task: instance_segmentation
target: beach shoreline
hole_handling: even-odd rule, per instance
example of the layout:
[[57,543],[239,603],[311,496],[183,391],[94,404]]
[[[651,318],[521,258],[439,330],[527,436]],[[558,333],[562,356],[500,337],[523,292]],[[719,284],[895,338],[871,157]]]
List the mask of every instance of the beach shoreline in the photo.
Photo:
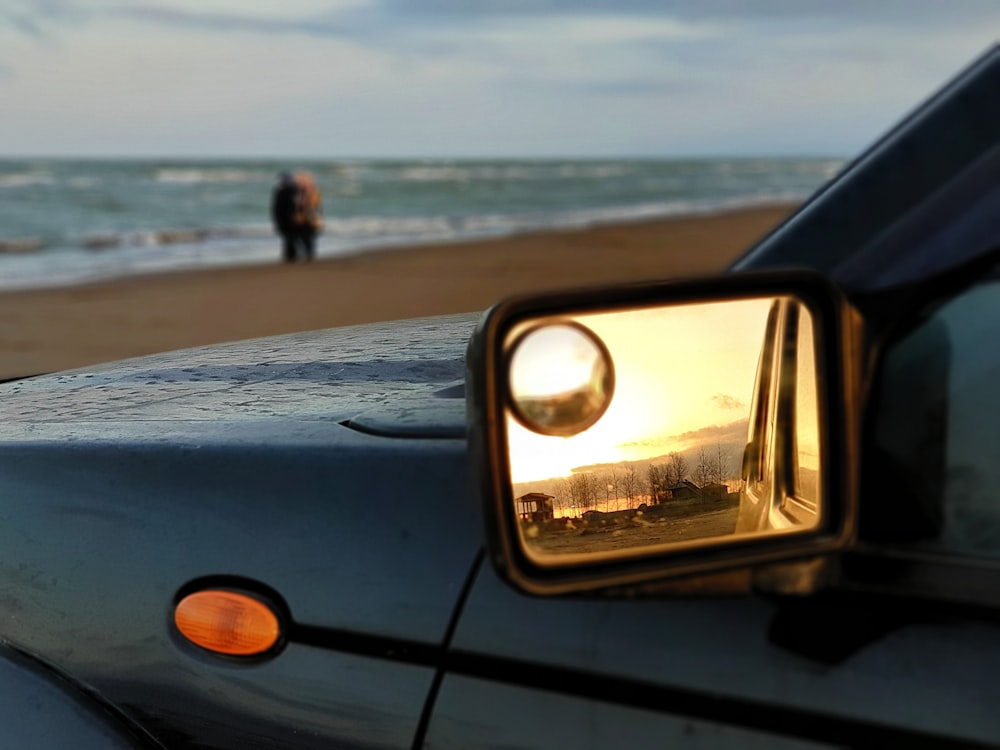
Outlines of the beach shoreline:
[[482,310],[508,295],[590,285],[686,277],[721,271],[794,209],[790,204],[672,217],[402,247],[390,246],[288,267],[278,262],[278,243],[275,239],[275,264],[170,271],[60,287],[0,292],[0,380],[56,371],[141,355],[220,342],[345,325]]

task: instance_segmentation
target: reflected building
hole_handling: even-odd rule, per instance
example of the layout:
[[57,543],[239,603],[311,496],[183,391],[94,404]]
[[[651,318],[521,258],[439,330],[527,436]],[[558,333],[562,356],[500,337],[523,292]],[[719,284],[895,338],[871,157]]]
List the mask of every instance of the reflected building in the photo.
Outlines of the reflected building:
[[530,492],[515,499],[518,517],[522,520],[528,521],[541,522],[554,519],[554,508],[553,504],[554,496],[539,492]]
[[702,493],[698,486],[687,480],[681,480],[683,481],[667,487],[667,499],[677,500],[701,498]]

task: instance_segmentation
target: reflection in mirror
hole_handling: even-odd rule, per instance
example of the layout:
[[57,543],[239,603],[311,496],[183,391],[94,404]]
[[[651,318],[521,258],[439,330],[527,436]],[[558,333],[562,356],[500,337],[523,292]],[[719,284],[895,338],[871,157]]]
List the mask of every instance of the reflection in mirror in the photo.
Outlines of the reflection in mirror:
[[513,329],[506,337],[509,390],[506,421],[512,496],[524,550],[538,565],[568,563],[596,556],[621,556],[695,546],[751,536],[814,530],[822,520],[820,413],[816,360],[817,333],[807,306],[789,296],[630,309],[625,311],[536,318]]
[[613,365],[607,350],[598,338],[584,326],[571,322],[551,322],[531,329],[517,338],[511,347],[508,383],[513,413],[527,429],[545,435],[570,436],[584,431],[594,424],[605,412],[612,398],[614,386]]

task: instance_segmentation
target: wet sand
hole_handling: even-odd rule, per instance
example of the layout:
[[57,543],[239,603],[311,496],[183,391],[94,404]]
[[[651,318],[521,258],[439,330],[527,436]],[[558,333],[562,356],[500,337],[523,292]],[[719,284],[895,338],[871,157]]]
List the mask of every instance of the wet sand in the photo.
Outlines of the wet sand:
[[0,379],[61,370],[156,352],[239,339],[368,322],[481,310],[509,294],[597,284],[693,276],[721,270],[789,214],[791,206],[734,211],[730,213],[539,233],[485,240],[376,251],[304,265],[278,265],[279,243],[275,240],[276,265],[178,272],[69,287],[0,293]]

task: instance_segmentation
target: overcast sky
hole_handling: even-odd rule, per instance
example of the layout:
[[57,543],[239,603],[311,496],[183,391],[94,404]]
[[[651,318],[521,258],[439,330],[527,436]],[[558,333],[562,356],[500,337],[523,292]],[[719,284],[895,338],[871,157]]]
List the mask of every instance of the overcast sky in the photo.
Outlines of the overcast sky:
[[284,0],[265,4],[243,0],[3,0],[0,9],[0,155],[32,155],[414,157],[449,156],[796,155],[849,156],[858,151],[996,41],[1000,23],[999,0],[757,0],[604,0]]

